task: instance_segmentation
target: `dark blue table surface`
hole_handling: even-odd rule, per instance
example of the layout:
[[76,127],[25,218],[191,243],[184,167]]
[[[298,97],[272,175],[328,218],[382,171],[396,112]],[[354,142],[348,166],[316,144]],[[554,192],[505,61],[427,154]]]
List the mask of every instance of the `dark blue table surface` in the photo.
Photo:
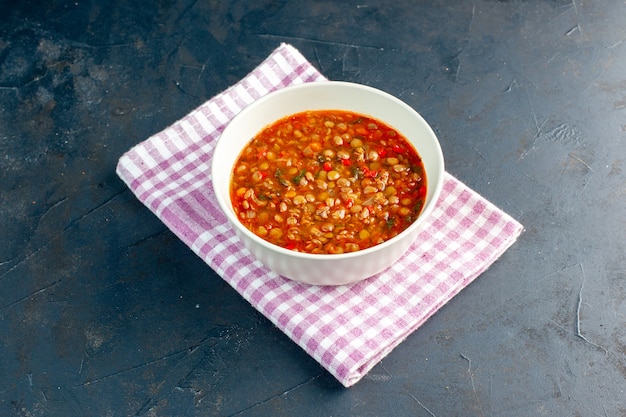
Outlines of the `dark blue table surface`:
[[[427,1],[125,1],[0,1],[0,416],[626,416],[626,3],[617,0]],[[496,263],[391,353],[358,384],[347,390],[246,302],[141,205],[114,173],[120,154],[180,118],[254,69],[281,41],[293,44],[328,78],[363,83],[395,94],[422,114],[440,137],[448,171],[519,220],[526,228],[520,239]]]

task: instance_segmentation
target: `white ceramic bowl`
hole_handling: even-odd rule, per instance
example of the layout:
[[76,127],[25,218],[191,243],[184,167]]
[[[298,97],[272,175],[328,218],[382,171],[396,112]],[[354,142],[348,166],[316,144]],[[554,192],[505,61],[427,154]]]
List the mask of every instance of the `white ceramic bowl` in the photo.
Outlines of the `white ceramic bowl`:
[[[277,273],[293,280],[316,285],[336,285],[352,283],[368,278],[384,270],[400,258],[413,242],[425,220],[430,214],[441,191],[444,173],[444,162],[441,148],[434,132],[422,117],[408,105],[389,94],[367,86],[352,83],[327,81],[288,87],[269,94],[253,103],[238,114],[224,130],[216,145],[212,167],[212,181],[218,202],[239,238],[258,260]],[[258,237],[239,222],[230,201],[229,184],[233,167],[241,151],[250,140],[266,126],[286,116],[303,111],[324,109],[331,110],[346,110],[370,116],[382,121],[396,129],[412,143],[422,158],[427,176],[427,198],[422,213],[412,225],[394,238],[373,247],[355,252],[340,254],[311,254],[292,251],[270,243]]]

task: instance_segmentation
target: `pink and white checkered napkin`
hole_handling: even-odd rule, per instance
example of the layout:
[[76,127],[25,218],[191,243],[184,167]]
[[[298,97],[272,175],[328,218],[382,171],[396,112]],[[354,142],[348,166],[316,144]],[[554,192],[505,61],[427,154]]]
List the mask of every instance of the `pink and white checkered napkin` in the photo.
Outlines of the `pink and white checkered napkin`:
[[210,164],[215,143],[226,124],[240,111],[255,100],[272,91],[293,84],[321,81],[326,79],[292,46],[283,44],[241,81],[208,101],[176,123],[139,144],[122,156],[117,167],[117,173],[139,199],[216,272],[257,309],[347,387],[356,383],[375,365],[442,306],[492,264],[516,239],[523,229],[520,224],[462,183],[447,173],[440,198],[429,220],[409,251],[394,265],[376,276],[352,285],[333,287],[320,287],[301,284],[281,277],[266,268],[243,247],[220,210],[211,185]]

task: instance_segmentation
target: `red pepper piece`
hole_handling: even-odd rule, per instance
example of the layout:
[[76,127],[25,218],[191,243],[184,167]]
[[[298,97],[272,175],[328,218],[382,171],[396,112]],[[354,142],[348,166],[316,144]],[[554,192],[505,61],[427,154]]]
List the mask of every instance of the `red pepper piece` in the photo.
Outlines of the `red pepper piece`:
[[332,170],[332,165],[329,161],[325,161],[327,162],[324,162],[323,167],[324,171],[328,171],[327,172]]
[[362,168],[363,172],[363,176],[367,178],[374,178],[377,176],[378,172],[375,170],[371,170],[366,166],[365,166]]

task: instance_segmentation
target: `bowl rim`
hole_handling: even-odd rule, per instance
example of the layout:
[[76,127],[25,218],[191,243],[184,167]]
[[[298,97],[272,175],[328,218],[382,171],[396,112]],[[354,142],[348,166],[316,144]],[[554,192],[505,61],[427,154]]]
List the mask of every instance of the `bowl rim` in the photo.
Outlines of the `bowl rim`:
[[[438,168],[434,184],[427,177],[427,187],[435,187],[432,197],[423,208],[417,219],[413,223],[400,233],[392,238],[371,247],[352,252],[346,252],[339,254],[315,254],[291,250],[266,241],[244,226],[234,213],[230,199],[230,195],[224,196],[216,190],[216,178],[219,173],[215,172],[215,164],[212,162],[211,173],[214,192],[221,210],[228,219],[234,229],[244,234],[258,244],[279,254],[295,258],[320,261],[357,258],[383,251],[413,232],[420,226],[431,213],[438,199],[443,187],[443,179],[445,170],[443,154],[439,140],[432,128],[418,112],[406,103],[393,95],[377,88],[362,84],[343,81],[320,81],[288,86],[275,90],[256,100],[235,115],[226,126],[217,140],[214,150],[214,156],[222,146],[226,146],[223,137],[227,136],[230,130],[234,129],[235,124],[245,119],[246,115],[278,96],[290,93],[295,90],[302,90],[320,88],[327,88],[335,86],[360,89],[387,99],[402,107],[418,119],[422,121],[422,125],[434,140]],[[374,115],[368,115],[374,118],[378,119],[392,127],[392,124]],[[337,108],[331,110],[340,110],[353,111],[355,110]],[[274,123],[279,119],[270,121],[266,125]],[[404,133],[400,132],[404,137],[408,136]],[[228,175],[230,179],[232,168]]]

